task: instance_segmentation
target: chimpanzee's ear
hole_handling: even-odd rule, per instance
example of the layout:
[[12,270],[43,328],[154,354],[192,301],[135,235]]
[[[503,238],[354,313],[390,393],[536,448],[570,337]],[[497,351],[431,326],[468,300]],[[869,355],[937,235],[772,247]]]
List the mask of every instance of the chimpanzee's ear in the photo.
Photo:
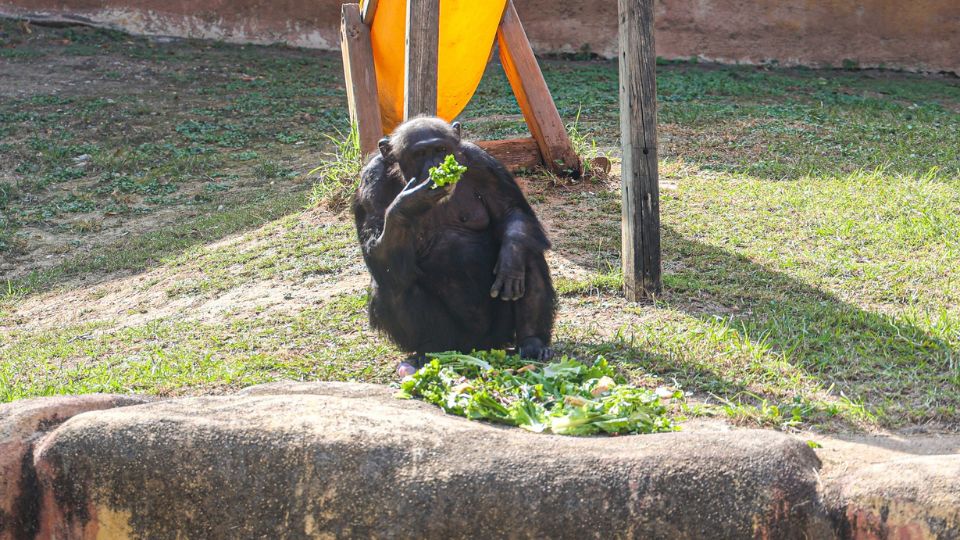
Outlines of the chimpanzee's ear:
[[390,158],[390,154],[392,149],[390,144],[389,137],[384,137],[378,141],[378,146],[381,154],[383,158],[389,160]]
[[451,125],[456,135],[457,140],[459,141],[461,139],[462,135],[462,127],[460,122],[456,121],[451,124]]

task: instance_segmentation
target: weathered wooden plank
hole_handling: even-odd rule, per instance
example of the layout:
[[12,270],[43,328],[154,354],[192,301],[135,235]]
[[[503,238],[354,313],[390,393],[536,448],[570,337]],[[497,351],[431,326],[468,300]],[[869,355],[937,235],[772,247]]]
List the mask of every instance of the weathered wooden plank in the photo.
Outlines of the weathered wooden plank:
[[361,11],[363,23],[369,27],[372,23],[378,6],[378,0],[367,0],[363,3]]
[[516,98],[533,137],[538,143],[546,165],[549,169],[558,174],[578,176],[581,171],[581,165],[558,112],[512,1],[508,1],[497,35],[501,61]]
[[625,293],[628,300],[634,301],[661,293],[661,260],[656,119],[656,98],[653,0],[619,0],[619,87],[622,142],[622,254]]
[[407,0],[407,7],[405,58],[404,120],[419,115],[436,115],[437,110],[438,51],[439,29],[439,0]]
[[509,171],[514,172],[525,170],[532,170],[542,165],[542,155],[535,139],[531,138],[518,138],[514,139],[475,142],[476,144],[504,165]]
[[361,150],[364,155],[377,150],[377,144],[383,133],[378,97],[377,84],[369,27],[363,24],[358,4],[342,4],[341,44],[349,110],[351,121],[357,125]]

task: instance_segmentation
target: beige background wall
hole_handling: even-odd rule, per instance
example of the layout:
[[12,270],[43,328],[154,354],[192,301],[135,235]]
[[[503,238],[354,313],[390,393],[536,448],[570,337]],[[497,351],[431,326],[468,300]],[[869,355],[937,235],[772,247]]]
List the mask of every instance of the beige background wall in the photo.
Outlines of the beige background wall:
[[[777,61],[782,65],[841,66],[847,59],[865,67],[881,66],[926,71],[948,71],[960,74],[960,0],[658,0],[656,10],[657,55],[669,58],[684,58],[696,55],[705,60],[750,63]],[[136,33],[209,38],[238,42],[271,43],[281,41],[294,45],[327,49],[338,48],[339,0],[0,0],[0,15],[75,18],[101,25],[113,26]],[[537,52],[575,52],[586,46],[593,52],[607,57],[616,55],[616,0],[514,0]]]

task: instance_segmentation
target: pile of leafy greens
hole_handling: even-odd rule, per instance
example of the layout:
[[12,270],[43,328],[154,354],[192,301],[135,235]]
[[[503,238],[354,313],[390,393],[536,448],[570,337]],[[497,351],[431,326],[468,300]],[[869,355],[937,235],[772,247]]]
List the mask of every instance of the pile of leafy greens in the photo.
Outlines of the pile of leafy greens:
[[460,165],[452,154],[448,154],[443,162],[439,166],[430,168],[428,172],[435,185],[432,187],[435,189],[443,186],[456,184],[467,170],[467,167]]
[[[402,379],[398,397],[407,399],[416,397],[437,405],[447,412],[475,420],[484,420],[517,426],[530,431],[570,435],[652,433],[676,430],[659,395],[655,392],[629,385],[600,356],[591,367],[566,357],[553,363],[529,363],[515,355],[509,356],[503,351],[481,351],[469,355],[451,352],[430,355],[431,361],[415,373]],[[668,397],[679,397],[678,392]]]

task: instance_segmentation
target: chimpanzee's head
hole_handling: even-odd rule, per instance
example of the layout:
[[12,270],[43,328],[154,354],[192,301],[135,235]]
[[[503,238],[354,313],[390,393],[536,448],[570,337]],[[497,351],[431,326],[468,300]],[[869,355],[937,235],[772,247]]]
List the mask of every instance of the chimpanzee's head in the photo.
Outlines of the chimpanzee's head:
[[396,128],[389,138],[384,138],[379,141],[379,148],[384,160],[397,163],[406,179],[427,177],[430,168],[440,165],[449,154],[454,154],[459,161],[463,159],[460,151],[461,133],[461,126],[459,122],[449,124],[437,117],[418,117],[407,121]]

